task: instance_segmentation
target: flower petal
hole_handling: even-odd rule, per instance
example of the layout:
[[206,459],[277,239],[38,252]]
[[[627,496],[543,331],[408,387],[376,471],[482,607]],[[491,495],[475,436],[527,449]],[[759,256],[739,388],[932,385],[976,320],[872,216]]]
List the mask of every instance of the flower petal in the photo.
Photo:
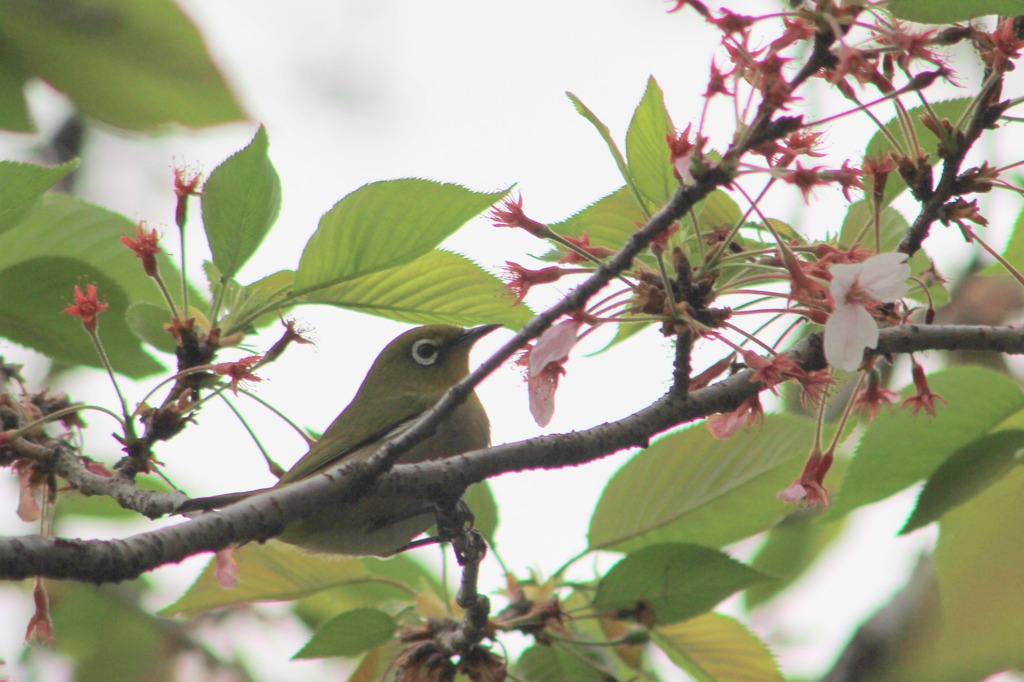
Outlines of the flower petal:
[[215,576],[222,588],[226,590],[235,588],[240,583],[239,568],[234,553],[234,548],[230,546],[215,552]]
[[833,265],[829,271],[832,276],[829,286],[831,296],[837,305],[846,301],[847,295],[856,284],[864,264],[857,264],[839,264]]
[[906,281],[910,276],[911,271],[906,254],[892,252],[875,255],[861,263],[863,269],[858,279],[861,286],[869,295],[881,302],[892,302],[906,295],[909,288]]
[[538,426],[545,427],[552,419],[555,407],[555,394],[558,384],[559,374],[557,370],[553,372],[549,370],[529,378],[528,383],[529,405],[531,414]]
[[837,307],[826,322],[824,334],[824,346],[826,361],[835,368],[847,371],[856,371],[862,362],[865,348],[877,348],[879,332],[876,322],[864,307],[854,304],[837,305]]
[[566,359],[577,340],[577,333],[582,323],[576,320],[569,319],[554,325],[542,333],[530,354],[529,375],[532,378],[538,375],[552,362],[560,363]]

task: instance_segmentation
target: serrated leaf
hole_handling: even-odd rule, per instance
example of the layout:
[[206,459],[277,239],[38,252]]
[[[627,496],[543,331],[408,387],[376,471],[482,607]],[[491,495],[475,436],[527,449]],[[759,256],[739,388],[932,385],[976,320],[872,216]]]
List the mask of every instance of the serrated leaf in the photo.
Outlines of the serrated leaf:
[[188,17],[170,0],[127,1],[123,0],[80,0],[52,3],[29,0],[8,0],[0,13],[0,41],[24,70],[43,79],[69,96],[81,112],[115,126],[135,130],[149,130],[173,122],[192,127],[210,126],[243,119],[243,113],[207,53],[200,34]]
[[579,114],[592,124],[608,147],[611,154],[630,194],[638,207],[643,206],[643,198],[637,186],[626,161],[614,140],[609,129],[577,96],[570,92],[565,93]]
[[478,193],[457,185],[418,179],[404,179],[367,184],[346,196],[321,218],[319,227],[304,249],[296,276],[295,286],[300,294],[312,293],[336,284],[408,263],[428,253],[465,223],[502,198],[508,192]]
[[716,548],[773,527],[787,512],[785,504],[776,498],[776,493],[786,488],[799,473],[813,437],[813,426],[809,421],[789,416],[771,415],[761,427],[743,430],[724,441],[717,440],[701,425],[668,435],[637,454],[610,480],[597,505],[588,530],[589,548],[628,551],[647,545],[668,542],[691,542]]
[[686,621],[657,627],[654,631],[654,640],[672,661],[700,682],[781,682],[785,680],[772,654],[763,642],[735,619],[716,613],[708,613]]
[[353,657],[387,643],[398,629],[398,624],[392,616],[379,610],[370,608],[362,608],[343,613],[332,619],[319,628],[308,642],[294,655],[293,659],[307,659],[339,656]]
[[214,262],[224,276],[232,279],[258,248],[278,216],[281,202],[281,187],[278,175],[267,154],[269,141],[265,128],[260,126],[249,145],[227,159],[212,172],[203,187],[201,206],[204,226]]
[[48,189],[79,166],[79,161],[76,159],[59,166],[49,167],[11,161],[0,161],[0,234],[14,226],[33,208]]
[[517,329],[532,318],[532,312],[525,306],[513,306],[513,297],[500,281],[463,256],[435,249],[408,263],[325,288],[302,298],[301,303],[321,303],[369,313],[403,322],[418,324],[446,323],[467,326],[485,323],[500,323]]
[[1024,14],[1024,0],[956,0],[956,2],[937,2],[933,0],[892,0],[886,7],[895,17],[920,23],[949,24],[966,21],[975,18],[993,15],[1014,16]]
[[1010,430],[995,433],[981,438],[960,449],[939,466],[928,479],[918,498],[916,507],[899,534],[905,534],[924,526],[938,519],[950,510],[966,502],[993,485],[1016,466],[1024,462],[1024,431]]
[[588,236],[591,244],[619,250],[637,228],[637,224],[643,221],[643,214],[633,195],[627,187],[622,187],[596,201],[564,220],[550,224],[551,229],[559,234],[576,237],[581,237],[585,232]]
[[[829,517],[834,518],[857,507],[883,499],[930,475],[937,467],[958,449],[984,436],[1006,418],[1024,407],[1024,393],[1014,381],[994,371],[974,366],[957,366],[929,376],[928,380],[932,391],[941,395],[947,404],[937,403],[938,415],[935,419],[924,413],[916,416],[905,408],[869,424],[828,513]],[[904,398],[915,394],[912,386],[903,391]]]
[[718,551],[697,545],[687,544],[665,544],[649,546],[630,554],[613,566],[599,582],[594,600],[594,608],[601,610],[620,610],[632,612],[642,604],[645,611],[649,609],[656,624],[666,624],[688,619],[710,610],[721,601],[740,590],[771,578]]
[[641,196],[646,200],[645,207],[649,215],[662,206],[679,189],[679,182],[673,174],[670,151],[666,137],[675,133],[674,126],[665,107],[662,90],[652,75],[648,80],[644,95],[635,111],[626,135],[626,154],[630,173]]
[[[911,108],[907,113],[912,123],[915,136],[925,152],[929,154],[929,161],[934,164],[938,162],[937,150],[939,142],[935,135],[921,123],[920,116],[926,112],[923,106]],[[941,119],[947,119],[954,125],[970,102],[970,98],[962,98],[930,103],[930,108]],[[883,132],[879,131],[873,135],[866,148],[864,156],[867,159],[878,158],[893,147]],[[898,172],[892,172],[888,176],[884,194],[884,203],[888,204],[907,187]],[[884,125],[887,131],[898,141],[902,148],[906,149],[909,143],[905,138],[898,118],[894,118]],[[911,149],[909,153],[914,154],[915,150]]]
[[190,617],[211,609],[260,601],[275,601],[299,599],[329,588],[345,585],[365,586],[375,580],[358,558],[341,557],[310,554],[276,541],[263,544],[249,544],[234,550],[241,583],[229,590],[222,588],[215,575],[213,559],[185,594],[171,605],[159,611],[163,616],[179,615]]

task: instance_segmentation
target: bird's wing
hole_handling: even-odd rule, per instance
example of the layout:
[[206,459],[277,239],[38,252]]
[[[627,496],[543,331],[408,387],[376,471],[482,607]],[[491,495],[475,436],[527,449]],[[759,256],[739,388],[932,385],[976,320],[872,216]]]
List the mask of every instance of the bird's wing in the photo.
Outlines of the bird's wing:
[[380,443],[404,430],[421,415],[423,410],[418,410],[405,416],[397,422],[393,421],[374,432],[366,434],[358,441],[354,441],[355,429],[348,431],[340,416],[328,429],[321,438],[310,449],[280,480],[282,484],[292,482],[316,473],[343,460],[363,459],[372,455]]

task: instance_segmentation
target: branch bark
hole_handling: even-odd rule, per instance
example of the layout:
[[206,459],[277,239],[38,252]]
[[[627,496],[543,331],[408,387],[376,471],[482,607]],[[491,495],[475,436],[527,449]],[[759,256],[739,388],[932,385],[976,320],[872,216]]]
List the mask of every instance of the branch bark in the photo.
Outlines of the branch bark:
[[[750,369],[684,396],[670,392],[647,407],[620,420],[581,431],[540,437],[423,464],[396,466],[367,487],[367,480],[353,464],[343,465],[313,477],[252,498],[217,513],[209,513],[177,525],[143,533],[121,540],[73,540],[32,536],[0,539],[0,577],[10,579],[38,576],[103,583],[130,579],[159,566],[179,561],[194,554],[221,549],[229,544],[270,538],[280,533],[286,525],[328,504],[379,491],[446,496],[474,482],[505,473],[536,469],[552,469],[583,464],[631,447],[645,447],[653,436],[679,425],[732,409],[765,387],[750,381]],[[952,349],[1024,354],[1024,329],[1012,327],[949,326],[945,327],[907,325],[882,330],[877,354],[886,354],[941,349]],[[825,367],[819,335],[812,335],[794,347],[793,356],[807,371]],[[71,472],[74,479],[86,482],[93,474],[63,462],[61,471]],[[58,459],[73,458],[69,453],[61,453]]]

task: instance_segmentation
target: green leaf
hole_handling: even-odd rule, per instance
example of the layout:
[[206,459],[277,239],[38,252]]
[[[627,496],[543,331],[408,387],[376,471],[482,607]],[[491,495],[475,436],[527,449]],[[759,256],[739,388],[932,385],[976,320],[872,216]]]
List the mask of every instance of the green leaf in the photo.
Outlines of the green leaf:
[[666,136],[674,134],[675,128],[665,107],[662,91],[652,75],[648,81],[643,97],[635,112],[626,135],[626,154],[630,173],[640,194],[644,197],[646,213],[652,213],[665,204],[679,188],[679,182],[673,174],[670,151]]
[[[59,522],[68,517],[74,516],[101,519],[108,521],[136,523],[139,519],[138,512],[121,507],[113,498],[105,495],[84,495],[73,489],[60,492],[57,499],[56,516]],[[152,490],[162,493],[172,493],[171,487],[155,476],[141,476],[136,479],[137,487],[147,490]],[[98,413],[87,411],[81,411],[78,416],[88,419],[90,415]]]
[[225,336],[241,331],[247,333],[277,321],[280,313],[291,308],[293,303],[284,300],[285,295],[291,291],[294,280],[294,271],[288,270],[278,271],[244,287],[232,279],[222,277],[214,264],[207,261],[204,266],[210,285],[211,291],[218,292],[221,287],[227,287],[222,296],[222,306],[228,313],[220,318],[219,322]]
[[613,566],[599,583],[594,600],[594,608],[601,610],[619,610],[632,612],[641,607],[652,610],[655,624],[664,624],[689,619],[708,611],[725,598],[751,585],[772,579],[718,551],[692,544],[666,544],[649,546],[630,554]]
[[791,515],[768,532],[766,540],[750,563],[753,568],[767,574],[780,577],[780,580],[753,586],[744,593],[744,602],[747,609],[751,609],[767,601],[790,585],[803,574],[843,531],[845,525],[842,521],[834,523],[814,523],[811,514],[798,512]]
[[783,682],[784,678],[773,656],[764,643],[739,622],[732,618],[716,613],[707,613],[689,620],[657,627],[654,631],[654,641],[674,663],[700,682]]
[[[362,591],[377,581],[358,558],[339,557],[310,554],[276,541],[261,544],[248,544],[234,551],[241,583],[227,591],[217,581],[213,559],[185,594],[174,603],[160,611],[163,616],[180,615],[190,617],[211,609],[260,601],[275,601],[299,599],[329,588],[350,585]],[[392,593],[408,597],[405,591],[395,588]]]
[[474,527],[480,531],[490,546],[495,546],[494,534],[497,528],[499,520],[499,511],[491,489],[486,480],[471,485],[463,497],[474,516]]
[[[1010,237],[1001,255],[1011,265],[1019,269],[1024,263],[1024,209],[1018,215],[1013,227]],[[1006,268],[998,262],[993,262],[979,273],[985,275],[1008,275]]]
[[379,610],[370,608],[360,608],[341,614],[326,623],[316,631],[311,639],[294,655],[292,659],[308,659],[338,656],[351,657],[387,643],[398,629],[398,624],[393,617]]
[[[828,513],[829,518],[835,518],[856,508],[885,498],[928,476],[955,451],[984,436],[1002,421],[1024,406],[1024,394],[1014,381],[994,371],[975,366],[957,366],[927,377],[932,391],[941,395],[947,404],[937,403],[938,416],[933,418],[923,413],[916,416],[906,409],[898,411],[868,426]],[[914,395],[912,386],[903,391],[904,398]]]
[[278,175],[268,156],[269,140],[264,127],[260,126],[250,144],[220,164],[210,175],[203,187],[201,206],[204,226],[214,262],[225,277],[233,278],[258,248],[278,216],[281,202],[281,187]]
[[48,189],[79,166],[79,161],[76,159],[57,167],[47,167],[10,161],[0,161],[0,233],[4,232],[15,225],[33,208]]
[[771,415],[762,427],[745,429],[724,441],[716,440],[703,426],[693,427],[668,435],[637,454],[610,480],[597,505],[588,532],[589,548],[628,551],[647,545],[668,542],[690,542],[716,547],[731,543],[774,526],[788,513],[785,504],[776,498],[776,493],[786,488],[799,474],[813,436],[813,426],[809,421],[791,416]]
[[150,680],[154,682],[169,682],[174,679],[174,658],[166,654],[176,646],[170,641],[176,638],[167,628],[167,623],[146,613],[138,602],[138,587],[130,584],[100,587],[65,581],[51,581],[46,584],[51,602],[56,647],[58,652],[70,660],[76,682],[104,682],[114,678],[126,680]]
[[[124,216],[82,200],[64,195],[53,194],[45,196],[15,227],[0,235],[0,268],[33,258],[54,256],[78,259],[86,262],[120,284],[133,300],[161,304],[164,300],[157,287],[144,272],[139,260],[120,240],[123,235],[135,236],[137,224]],[[163,252],[157,255],[158,266],[168,287],[173,293],[181,290],[181,280],[173,262]]]
[[551,229],[562,235],[581,237],[585,232],[588,236],[591,244],[618,250],[637,229],[637,224],[644,220],[643,214],[635,199],[627,187],[622,187],[605,196],[564,220],[550,225]]
[[992,15],[1015,16],[1024,14],[1024,0],[962,0],[939,2],[932,0],[892,0],[886,7],[895,17],[920,23],[949,24],[966,21],[970,19]]
[[[839,248],[848,249],[858,243],[867,248],[875,249],[874,224],[874,212],[871,202],[862,199],[849,205],[840,231]],[[904,236],[909,226],[908,222],[899,211],[890,207],[883,207],[880,219],[880,252],[893,251]]]
[[385,560],[363,556],[359,560],[370,576],[367,580],[346,581],[302,598],[296,602],[296,612],[310,627],[318,627],[342,612],[365,607],[378,607],[413,602],[418,591],[429,590],[438,595],[445,594],[436,576],[408,555],[400,554]]
[[938,519],[950,510],[966,502],[990,487],[1016,466],[1024,462],[1024,430],[1001,431],[981,438],[959,450],[937,468],[927,481],[919,496],[916,507],[899,534],[905,534],[924,526]]
[[[37,322],[33,328],[9,327],[2,332],[10,337],[49,339],[47,348],[63,344],[70,335],[81,336],[81,329],[68,324],[74,319],[61,312],[73,298],[72,285],[115,283],[124,295],[108,294],[109,284],[99,288],[99,295],[112,306],[101,317],[101,330],[106,348],[119,371],[137,378],[158,371],[163,367],[143,352],[141,346],[124,322],[129,303],[146,302],[163,306],[163,299],[157,287],[144,272],[139,260],[120,240],[121,236],[135,233],[136,224],[125,217],[76,198],[60,195],[47,195],[14,227],[0,235],[0,271],[39,258],[61,258],[84,262],[88,267],[65,264],[76,269],[55,273],[52,281],[44,282],[40,275],[28,275],[33,289],[40,298],[33,300],[37,310],[30,315]],[[160,253],[156,257],[164,280],[173,293],[181,290],[180,275],[166,254]],[[95,352],[91,350],[83,355],[76,352],[72,360],[58,350],[57,357],[71,361],[97,365]],[[27,282],[18,282],[13,291],[22,291]]]
[[609,128],[575,95],[569,91],[565,93],[579,114],[593,125],[608,147],[630,193],[638,206],[643,206],[643,199],[625,159],[611,135]]
[[516,662],[515,669],[516,678],[528,682],[564,682],[569,679],[575,682],[608,682],[613,679],[591,647],[572,646],[561,642],[555,642],[552,646],[534,645],[525,650]]
[[407,263],[431,251],[466,222],[502,198],[508,192],[478,193],[454,184],[446,184],[420,179],[404,179],[367,184],[346,196],[321,218],[319,227],[304,249],[296,276],[295,286],[300,293],[311,293],[335,284]]
[[55,3],[32,0],[8,0],[0,13],[0,42],[24,71],[40,77],[68,95],[82,112],[114,126],[134,130],[150,130],[173,122],[192,127],[205,127],[243,119],[243,113],[208,55],[199,32],[183,12],[171,0],[87,0],[67,0]]
[[24,89],[28,76],[23,69],[9,53],[0,44],[0,129],[18,132],[34,132],[35,128],[24,95]]
[[935,574],[941,598],[942,630],[937,642],[923,656],[926,674],[915,678],[939,682],[984,679],[996,671],[1024,668],[1024,649],[1019,638],[1024,629],[1024,535],[1020,531],[1020,521],[1024,516],[1024,468],[1018,467],[978,497],[946,514],[940,523],[940,536],[934,557]]
[[369,313],[403,322],[418,324],[446,323],[467,326],[485,323],[499,323],[518,329],[532,318],[532,312],[526,306],[513,306],[513,297],[500,281],[463,256],[440,250],[434,250],[406,264],[357,278],[317,291],[302,298],[301,303],[321,303]]
[[0,269],[0,291],[18,293],[11,296],[0,296],[0,329],[6,338],[34,349],[50,357],[74,365],[102,366],[91,338],[83,329],[81,319],[62,312],[73,300],[73,288],[76,284],[85,292],[87,283],[97,286],[99,300],[108,304],[110,308],[99,315],[98,334],[116,372],[135,377],[147,376],[163,368],[145,352],[124,320],[130,302],[124,290],[108,275],[83,261],[64,257],[38,257]]
[[399,645],[396,641],[368,651],[360,662],[359,666],[346,678],[347,682],[380,682],[387,679],[388,675],[395,670],[399,658],[404,652],[404,645]]
[[[924,151],[929,154],[929,161],[934,164],[939,161],[937,154],[939,142],[935,135],[921,123],[920,118],[926,111],[923,106],[910,109],[907,113],[912,123],[915,136]],[[970,103],[971,98],[962,98],[930,103],[931,108],[940,119],[946,118],[954,125]],[[866,159],[877,158],[894,147],[881,131],[873,135],[869,142],[864,155]],[[888,175],[884,196],[885,205],[889,203],[907,187],[899,173],[894,171]],[[895,117],[885,125],[885,129],[898,141],[901,148],[905,151],[909,150],[913,157],[914,152],[902,131],[899,119]]]
[[129,306],[126,312],[125,321],[135,336],[157,349],[165,353],[174,354],[176,350],[176,340],[164,327],[172,320],[167,308],[148,303],[136,303]]
[[[707,235],[710,230],[725,227],[731,227],[740,221],[742,217],[742,212],[737,204],[729,194],[722,190],[716,189],[695,206],[691,215],[684,216],[681,222],[689,235],[693,233],[693,219],[695,215],[700,225],[701,234]],[[787,225],[780,221],[772,220],[782,233],[788,236],[799,236]]]

